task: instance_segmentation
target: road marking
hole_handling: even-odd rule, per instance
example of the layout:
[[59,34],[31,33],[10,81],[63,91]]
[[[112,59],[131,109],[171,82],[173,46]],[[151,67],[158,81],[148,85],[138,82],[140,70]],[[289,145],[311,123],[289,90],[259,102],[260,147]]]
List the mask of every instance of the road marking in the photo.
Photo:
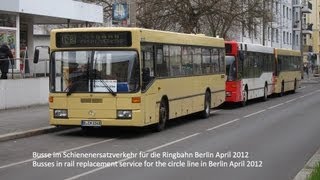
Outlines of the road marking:
[[232,123],[241,120],[237,118],[238,119],[235,119],[225,123],[219,125],[208,129],[205,131],[210,131],[221,127]]
[[289,100],[284,103],[289,103],[298,99],[296,98]]
[[242,117],[247,118],[249,117],[260,113],[266,111],[266,109],[265,109],[258,111],[245,116]]
[[194,134],[193,134],[183,138],[170,142],[157,147],[151,148],[153,149],[146,150],[146,152],[149,152],[157,150],[170,145],[173,144],[174,144],[187,139],[198,135],[201,133],[196,133]]
[[282,103],[275,105],[268,108],[266,109],[271,109],[275,108],[284,104],[285,103]]
[[[196,133],[191,135],[190,135],[186,137],[180,139],[167,143],[164,144],[150,149],[145,151],[145,152],[149,152],[157,150],[168,146],[182,141],[198,135],[201,133]],[[72,180],[77,179],[84,176],[88,175],[103,169],[108,168],[107,166],[103,167],[102,167],[94,169],[93,170],[82,173],[75,176],[69,177],[71,178],[67,178],[64,180]],[[117,163],[124,162],[134,158],[125,158],[127,159],[122,159],[118,161],[114,162]]]
[[297,98],[303,98],[307,95],[303,95],[299,97]]
[[[114,140],[116,139],[114,138],[110,139],[109,139],[93,143],[92,143],[85,145],[69,149],[57,152],[58,153],[68,152],[72,151],[77,150],[88,147],[100,144]],[[0,169],[2,169],[14,166],[25,163],[33,161],[39,159],[43,159],[41,158],[31,158],[33,159],[29,159],[22,161],[14,163],[12,163],[2,166],[0,166]]]
[[309,96],[316,93],[316,91],[306,94],[305,95],[305,96]]
[[303,86],[298,89],[303,89],[307,87],[305,86]]
[[210,111],[210,115],[212,112],[212,114],[218,112],[222,110],[212,110],[214,111]]

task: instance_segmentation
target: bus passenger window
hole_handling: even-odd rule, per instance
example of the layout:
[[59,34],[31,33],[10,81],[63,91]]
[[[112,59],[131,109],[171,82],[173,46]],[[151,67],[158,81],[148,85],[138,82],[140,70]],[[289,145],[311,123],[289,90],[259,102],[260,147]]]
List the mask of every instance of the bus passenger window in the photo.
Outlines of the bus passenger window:
[[170,54],[170,76],[172,77],[181,75],[181,47],[179,46],[170,46],[170,50],[169,48]]
[[204,74],[208,74],[212,73],[212,69],[213,69],[211,62],[210,51],[209,49],[204,49],[203,47],[202,52],[202,73]]
[[220,67],[219,58],[219,54],[218,49],[212,49],[211,58],[212,59],[213,73],[217,73],[220,72],[220,68],[219,65]]
[[163,49],[158,47],[157,46],[156,61],[156,73],[158,77],[164,77],[168,76],[168,69],[166,60],[164,58],[163,53]]

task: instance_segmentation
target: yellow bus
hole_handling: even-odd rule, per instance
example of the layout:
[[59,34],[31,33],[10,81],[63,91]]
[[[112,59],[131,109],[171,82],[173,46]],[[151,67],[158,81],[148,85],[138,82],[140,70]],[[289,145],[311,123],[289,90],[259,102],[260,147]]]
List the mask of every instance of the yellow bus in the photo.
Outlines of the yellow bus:
[[276,63],[275,78],[274,77],[275,85],[275,89],[274,93],[276,93],[282,96],[287,92],[290,91],[294,93],[299,85],[300,87],[301,76],[302,60],[300,51],[284,49],[281,49],[275,48]]
[[65,126],[69,125],[80,126],[85,129],[103,126],[134,126],[138,127],[153,125],[157,131],[163,130],[167,120],[195,113],[199,113],[204,119],[210,116],[210,109],[223,103],[225,99],[225,64],[224,39],[209,37],[202,35],[195,35],[136,28],[105,28],[81,28],[59,29],[51,31],[50,42],[50,92],[49,96],[50,120],[51,125]]

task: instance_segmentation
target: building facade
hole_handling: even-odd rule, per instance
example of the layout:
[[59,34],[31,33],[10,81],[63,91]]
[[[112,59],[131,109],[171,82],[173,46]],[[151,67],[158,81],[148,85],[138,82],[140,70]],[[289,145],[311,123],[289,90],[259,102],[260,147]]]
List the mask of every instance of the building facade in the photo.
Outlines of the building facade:
[[299,50],[303,51],[303,58],[305,62],[311,60],[315,63],[319,64],[320,36],[320,7],[320,0],[271,0],[266,6],[272,13],[272,17],[269,22],[265,22],[261,19],[259,24],[249,30],[242,28],[242,32],[237,32],[238,34],[236,40],[238,41],[263,45],[272,47]]

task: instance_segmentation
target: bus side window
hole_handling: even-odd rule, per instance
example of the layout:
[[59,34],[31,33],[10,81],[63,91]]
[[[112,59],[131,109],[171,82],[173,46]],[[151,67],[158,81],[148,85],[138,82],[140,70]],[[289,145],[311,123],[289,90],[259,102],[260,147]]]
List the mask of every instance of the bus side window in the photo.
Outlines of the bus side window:
[[224,73],[225,75],[225,50],[223,49],[219,49],[219,65],[220,73]]
[[142,90],[145,90],[148,85],[154,77],[154,66],[155,62],[154,59],[154,55],[153,46],[151,45],[143,45],[142,48],[142,68]]
[[167,60],[169,59],[164,59],[163,46],[156,46],[156,73],[157,77],[167,77],[168,75],[168,66],[166,60]]
[[214,48],[213,50],[212,48],[211,55],[211,61],[213,68],[213,73],[219,73],[220,71],[220,66],[219,57],[219,53],[218,49]]

